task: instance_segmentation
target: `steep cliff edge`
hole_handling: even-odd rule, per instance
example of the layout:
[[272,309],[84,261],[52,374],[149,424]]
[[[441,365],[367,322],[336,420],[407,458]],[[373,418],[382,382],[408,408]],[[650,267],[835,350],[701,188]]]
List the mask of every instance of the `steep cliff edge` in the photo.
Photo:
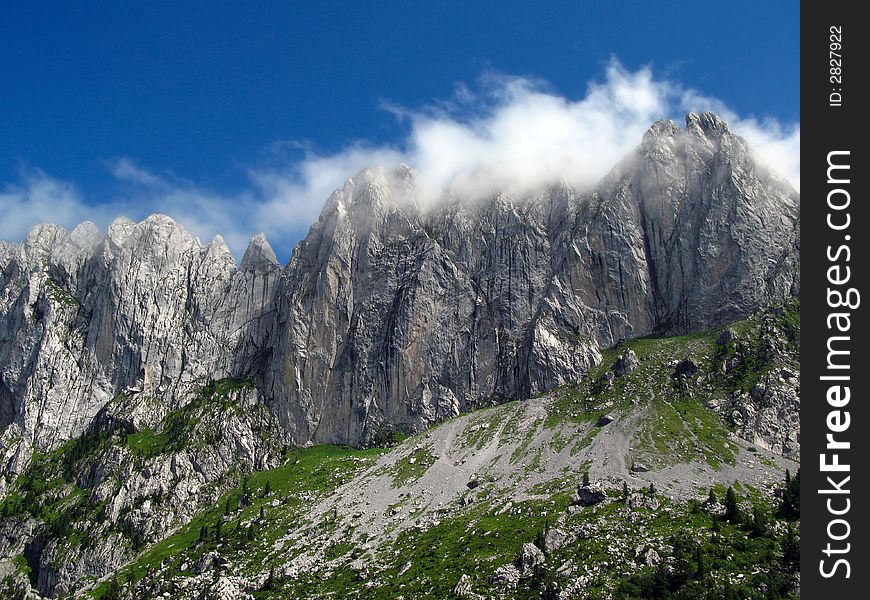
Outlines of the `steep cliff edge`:
[[600,359],[600,350],[624,338],[702,330],[744,317],[760,307],[799,293],[798,193],[755,161],[748,146],[715,116],[689,114],[685,130],[670,120],[654,124],[635,153],[627,158],[592,192],[580,192],[558,184],[527,198],[502,194],[480,199],[449,198],[433,205],[419,201],[413,171],[370,169],[351,179],[331,197],[319,220],[293,254],[279,293],[276,351],[262,383],[276,413],[299,442],[361,443],[386,427],[411,432],[480,404],[529,396],[576,379]]
[[234,377],[252,380],[295,444],[327,442],[361,444],[388,430],[417,431],[469,408],[529,396],[579,378],[600,359],[600,351],[623,338],[704,329],[745,316],[760,307],[798,293],[798,194],[754,159],[749,147],[713,114],[689,114],[684,129],[669,120],[654,124],[637,149],[590,192],[557,184],[525,198],[503,193],[477,198],[446,197],[437,202],[424,202],[411,169],[367,169],[335,192],[283,271],[262,235],[254,239],[238,267],[220,236],[205,246],[166,216],[155,215],[140,223],[118,218],[104,234],[88,222],[70,231],[49,224],[36,227],[21,244],[0,246],[0,411],[2,472],[18,473],[34,449],[50,450],[86,429],[100,409],[119,393],[136,390],[172,410],[207,380]]
[[[221,539],[221,527],[242,510],[249,542],[256,507],[258,527],[266,524],[266,487],[256,501],[245,477],[286,487],[298,480],[301,490],[282,490],[310,509],[309,475],[324,494],[345,484],[358,492],[371,482],[347,482],[356,458],[334,471],[295,447],[328,443],[361,446],[424,430],[461,413],[498,403],[498,428],[509,427],[514,413],[534,416],[533,444],[517,441],[492,476],[509,483],[525,461],[534,464],[554,446],[576,478],[585,469],[610,480],[653,483],[674,493],[740,478],[766,485],[799,456],[799,321],[799,226],[799,194],[753,158],[750,148],[713,114],[687,115],[685,129],[670,120],[654,123],[636,150],[590,191],[557,184],[525,197],[503,193],[433,200],[418,189],[418,176],[408,167],[365,169],[330,196],[319,219],[282,269],[264,236],[255,236],[238,265],[220,235],[206,246],[169,218],[157,214],[137,224],[121,217],[104,232],[87,222],[70,231],[53,225],[36,226],[21,244],[0,243],[0,577],[16,589],[57,597],[114,575],[123,564],[170,555],[168,535],[201,549]],[[482,411],[439,427],[445,454],[464,453],[438,466],[449,470],[487,444]],[[589,455],[568,452],[559,440],[570,433],[580,453],[595,416],[623,418]],[[390,469],[417,471],[432,461],[410,461],[407,444],[390,458]],[[743,459],[763,449],[765,461],[746,479],[733,452],[738,445]],[[457,495],[471,481],[443,479],[425,493]],[[476,441],[472,449],[452,434],[460,423]],[[700,337],[639,339],[713,330]],[[258,587],[269,574],[260,571],[247,587]],[[504,402],[544,395],[531,402],[504,406]],[[357,450],[363,463],[380,452]]]

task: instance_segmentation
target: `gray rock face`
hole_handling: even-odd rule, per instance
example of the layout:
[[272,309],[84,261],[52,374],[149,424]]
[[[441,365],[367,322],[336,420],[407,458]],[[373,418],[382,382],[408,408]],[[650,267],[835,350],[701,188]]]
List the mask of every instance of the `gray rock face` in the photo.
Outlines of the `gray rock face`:
[[743,317],[763,305],[798,292],[798,194],[754,162],[749,148],[714,115],[688,115],[686,130],[671,122],[656,123],[635,153],[626,159],[590,194],[557,185],[522,199],[503,194],[476,203],[452,199],[432,207],[417,202],[412,171],[366,170],[335,193],[286,268],[280,298],[275,360],[268,367],[263,384],[276,412],[298,440],[362,443],[386,424],[413,431],[475,405],[501,399],[522,398],[575,379],[600,360],[599,350],[621,339],[652,333],[682,333]]
[[[274,313],[274,295],[281,272],[266,241],[255,237],[240,269],[220,236],[206,247],[166,216],[155,215],[138,224],[118,218],[103,235],[89,222],[70,232],[48,224],[34,228],[25,241],[2,255],[2,296],[0,300],[0,420],[4,427],[2,444],[3,472],[16,473],[29,456],[31,448],[48,449],[82,432],[107,402],[124,390],[135,390],[169,407],[177,406],[186,393],[209,378],[246,375],[266,360],[268,335]],[[159,420],[159,410],[149,417]]]
[[622,377],[634,371],[639,366],[639,360],[634,351],[627,348],[620,358],[612,365],[611,369],[616,377]]
[[478,200],[450,197],[437,204],[424,204],[407,167],[394,171],[368,168],[336,191],[283,270],[262,235],[255,237],[238,267],[220,236],[205,246],[166,216],[154,215],[139,224],[120,218],[103,234],[91,223],[70,232],[53,225],[39,225],[18,245],[0,244],[0,444],[3,474],[18,473],[33,448],[51,448],[84,431],[108,401],[128,389],[157,400],[156,418],[143,411],[135,419],[159,419],[160,410],[177,407],[189,391],[210,378],[251,378],[293,442],[365,443],[387,427],[409,433],[483,403],[524,398],[580,377],[600,360],[600,350],[623,338],[704,329],[748,314],[761,306],[798,293],[798,193],[755,162],[747,144],[714,115],[688,115],[685,129],[672,122],[656,123],[645,136],[637,151],[622,161],[594,190],[581,192],[558,184],[524,198],[504,194]]
[[603,489],[596,485],[584,485],[582,486],[578,486],[573,498],[573,504],[581,506],[586,506],[598,503],[606,499],[606,495]]
[[517,566],[521,574],[526,575],[530,575],[534,571],[535,567],[542,565],[546,560],[544,553],[533,543],[527,542],[522,545],[520,554],[517,560]]

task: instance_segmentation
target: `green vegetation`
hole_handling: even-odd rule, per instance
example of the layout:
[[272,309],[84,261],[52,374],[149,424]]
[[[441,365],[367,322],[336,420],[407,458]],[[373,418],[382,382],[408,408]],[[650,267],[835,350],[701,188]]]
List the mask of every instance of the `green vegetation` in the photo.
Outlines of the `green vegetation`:
[[32,569],[27,559],[24,555],[19,554],[12,558],[12,562],[18,571],[29,577],[32,573]]
[[57,282],[50,278],[46,278],[45,282],[52,300],[66,307],[78,308],[80,304],[78,300],[75,298]]
[[[169,570],[190,574],[182,566],[191,565],[205,554],[218,550],[225,555],[244,556],[251,569],[261,570],[272,546],[285,534],[300,526],[328,528],[334,526],[334,516],[327,515],[321,520],[309,519],[310,502],[329,494],[359,471],[371,465],[385,450],[381,448],[360,450],[341,446],[316,446],[311,448],[291,450],[286,454],[282,465],[272,470],[255,473],[244,479],[238,487],[228,490],[213,507],[202,512],[172,535],[150,547],[115,579],[103,583],[92,592],[94,598],[105,599],[112,586],[125,583],[131,576],[137,580],[150,578],[162,565],[169,565]],[[352,544],[338,543],[327,550],[335,559],[344,556],[353,550]],[[226,506],[234,507],[226,515]]]
[[144,459],[164,454],[181,451],[193,443],[201,447],[214,443],[217,432],[210,427],[194,432],[203,415],[220,411],[241,411],[241,408],[232,396],[232,392],[253,387],[247,380],[228,379],[210,382],[204,386],[193,400],[181,408],[168,413],[162,421],[160,431],[156,432],[150,429],[144,429],[128,434],[123,438],[127,446],[134,455]]
[[393,472],[393,485],[396,487],[401,487],[411,481],[415,481],[421,477],[435,463],[436,459],[430,447],[421,447],[408,456],[398,460],[395,464]]

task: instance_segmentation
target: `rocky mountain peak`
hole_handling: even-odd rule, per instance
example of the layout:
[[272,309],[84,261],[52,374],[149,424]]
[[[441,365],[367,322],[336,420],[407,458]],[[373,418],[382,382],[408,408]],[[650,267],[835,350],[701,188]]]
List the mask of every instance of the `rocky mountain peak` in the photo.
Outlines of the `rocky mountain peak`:
[[240,269],[245,270],[261,272],[269,271],[279,266],[276,254],[267,240],[265,234],[259,233],[252,238],[244,254],[240,265]]
[[726,122],[714,113],[710,112],[696,113],[691,112],[686,114],[686,130],[692,133],[701,133],[706,136],[720,136],[731,132]]
[[85,221],[74,228],[70,235],[69,241],[76,246],[83,249],[93,249],[103,241],[105,235],[92,221]]
[[136,223],[127,217],[122,216],[114,220],[109,226],[107,230],[107,238],[111,241],[113,245],[119,247],[123,245],[130,233],[136,225]]
[[643,143],[648,144],[661,137],[667,137],[672,138],[677,136],[682,129],[676,121],[668,119],[664,119],[655,122],[643,136]]
[[653,123],[639,147],[591,191],[574,190],[563,183],[522,197],[500,192],[476,201],[454,196],[443,202],[423,202],[411,168],[365,168],[332,194],[319,218],[283,270],[264,235],[253,237],[238,267],[220,236],[206,246],[167,215],[153,215],[139,223],[120,217],[102,235],[91,223],[70,232],[50,224],[35,228],[19,248],[3,250],[4,303],[0,306],[0,374],[19,411],[8,420],[38,447],[50,447],[82,431],[107,400],[129,388],[144,389],[170,407],[183,402],[186,391],[212,377],[250,378],[297,444],[324,441],[360,444],[387,426],[411,432],[473,406],[532,395],[579,378],[618,340],[654,333],[683,333],[736,319],[798,291],[797,194],[764,176],[744,143],[716,115],[692,113],[684,130],[671,120]]
[[57,247],[69,238],[69,232],[64,228],[56,224],[43,223],[33,227],[27,235],[20,246],[21,250],[28,261],[35,264],[41,261],[45,262],[46,257]]

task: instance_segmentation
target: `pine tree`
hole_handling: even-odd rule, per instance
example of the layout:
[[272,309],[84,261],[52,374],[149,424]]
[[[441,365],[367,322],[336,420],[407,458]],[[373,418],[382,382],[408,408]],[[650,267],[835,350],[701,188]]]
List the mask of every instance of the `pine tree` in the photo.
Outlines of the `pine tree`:
[[782,552],[782,564],[785,569],[792,572],[797,572],[800,567],[800,544],[799,539],[793,526],[789,524],[781,544]]
[[753,507],[751,531],[754,536],[761,537],[765,535],[767,531],[767,516],[757,507]]
[[623,499],[624,503],[628,503],[630,498],[630,494],[627,482],[625,480],[623,483]]
[[547,534],[550,528],[550,524],[549,519],[546,519],[543,528],[539,530],[536,536],[534,543],[539,549],[544,550],[546,544],[544,542]]
[[242,497],[244,500],[245,504],[247,504],[250,497],[250,489],[249,478],[246,474],[242,481]]
[[272,493],[272,488],[271,481],[267,480],[264,493],[264,496],[268,496]]
[[271,569],[267,578],[263,584],[261,589],[265,591],[274,591],[276,588],[276,577],[275,570]]
[[726,492],[725,503],[725,519],[733,523],[739,523],[741,519],[741,513],[736,493],[730,485]]
[[586,487],[590,485],[590,482],[588,470],[583,473],[582,480],[582,486]]
[[120,599],[121,595],[121,587],[117,579],[118,578],[112,578],[109,583],[108,587],[101,597],[102,599],[107,600],[115,600]]
[[707,504],[712,506],[718,503],[718,498],[715,492],[714,488],[711,487],[710,490],[708,497],[706,501]]
[[783,491],[779,511],[781,515],[790,520],[798,520],[800,517],[800,472],[799,470],[793,478],[787,469],[785,480],[785,487]]

